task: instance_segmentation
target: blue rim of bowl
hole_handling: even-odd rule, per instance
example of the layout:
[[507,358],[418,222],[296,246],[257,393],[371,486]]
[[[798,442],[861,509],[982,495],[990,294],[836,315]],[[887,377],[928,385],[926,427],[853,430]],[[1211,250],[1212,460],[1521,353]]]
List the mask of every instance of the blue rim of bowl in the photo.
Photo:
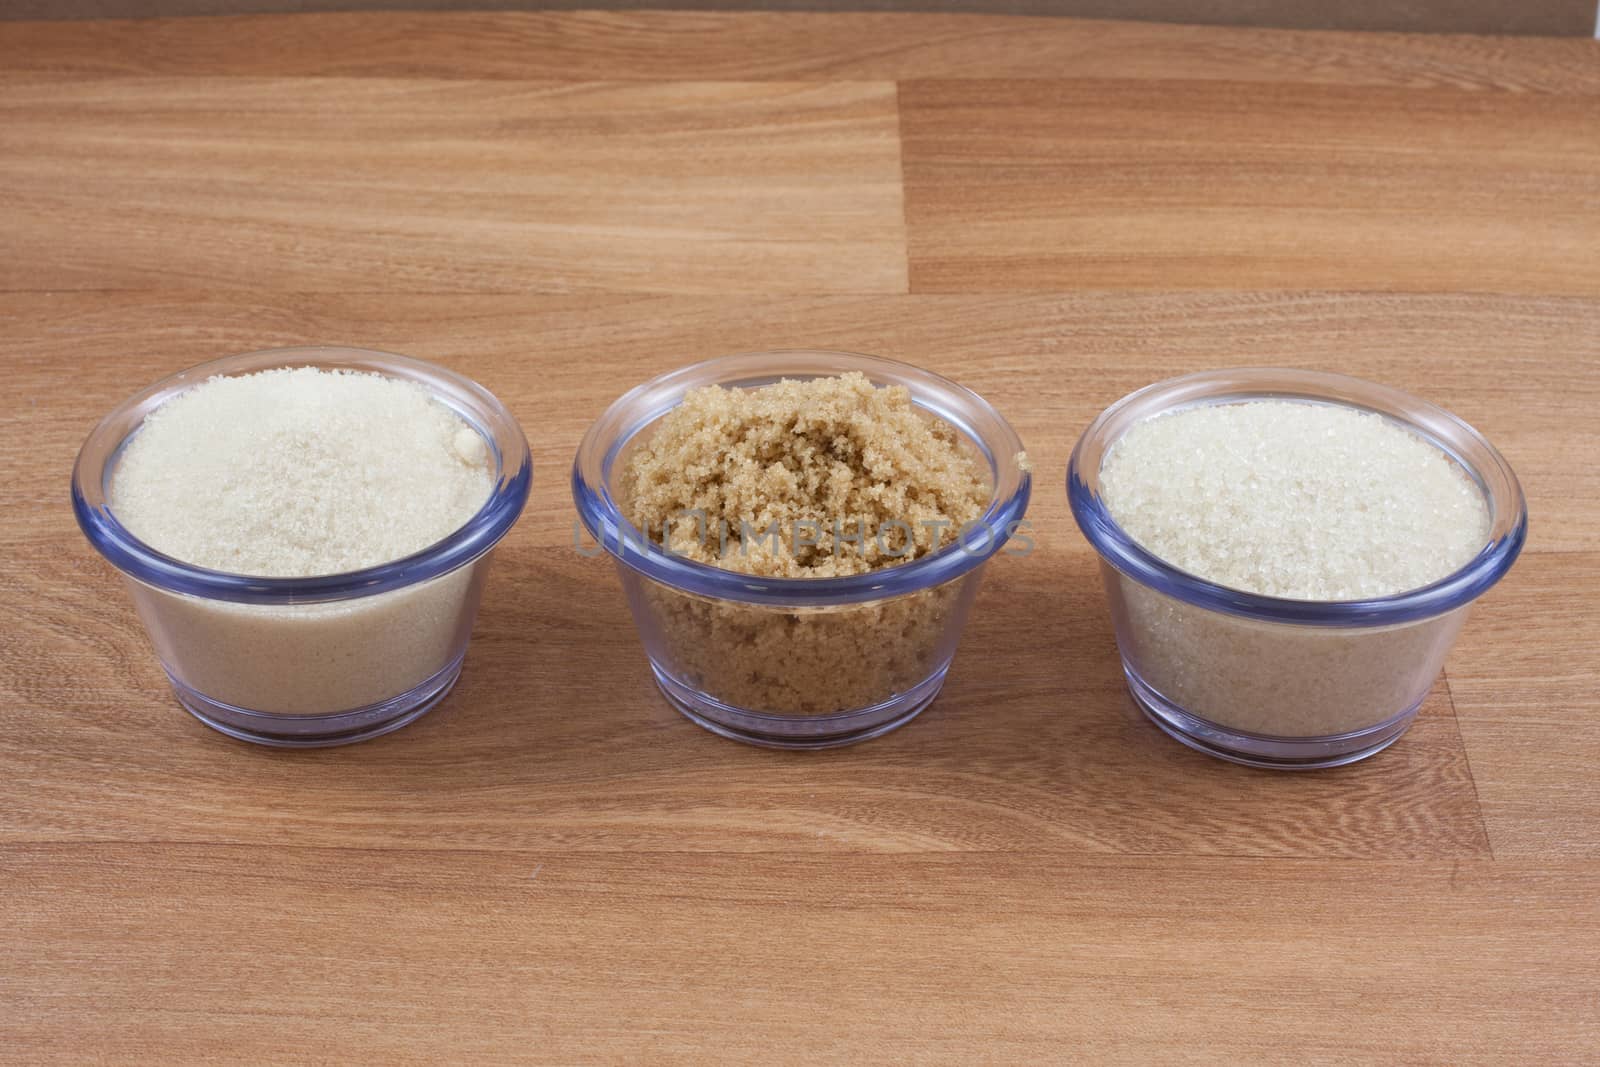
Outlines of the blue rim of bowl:
[[[727,355],[694,363],[645,382],[619,397],[586,432],[572,467],[572,494],[583,526],[602,548],[620,563],[653,580],[686,593],[758,605],[816,607],[862,603],[924,590],[957,579],[983,564],[1005,545],[1026,513],[1031,494],[1031,475],[1015,463],[1023,444],[1008,422],[982,396],[944,377],[900,361],[858,353],[815,349],[788,349]],[[860,370],[875,381],[873,369],[961,399],[993,422],[996,440],[985,439],[968,421],[910,385],[914,405],[956,427],[988,462],[997,488],[977,523],[984,528],[985,544],[975,549],[961,540],[915,561],[855,575],[832,578],[762,578],[703,564],[665,551],[623,518],[603,479],[626,446],[677,403],[665,405],[634,422],[601,449],[600,428],[609,419],[650,395],[675,392],[679,401],[685,389],[720,381],[707,373],[760,361],[771,363],[763,377],[775,381],[786,378],[809,378]],[[784,370],[801,357],[835,357],[840,365],[833,369]],[[594,485],[585,474],[586,461],[593,461],[602,476]],[[1017,480],[1010,492],[1000,495],[1008,475]]]
[[[526,505],[532,484],[531,457],[524,434],[504,405],[480,384],[433,363],[393,353],[342,346],[310,346],[260,350],[200,363],[158,381],[124,401],[100,422],[80,450],[73,469],[71,495],[76,522],[94,548],[127,576],[169,592],[244,604],[314,603],[368,596],[417,584],[458,569],[487,553],[510,530]],[[124,434],[94,471],[87,469],[86,457],[92,443],[108,432],[126,411],[163,392],[162,404],[181,392],[219,373],[250,373],[237,367],[246,361],[261,361],[253,370],[312,365],[413,372],[395,375],[428,387],[428,380],[442,380],[514,430],[509,440],[502,440],[475,414],[449,402],[451,398],[429,390],[482,436],[496,462],[496,484],[488,500],[465,524],[441,540],[401,559],[353,571],[306,577],[257,577],[213,570],[189,564],[161,552],[136,537],[115,518],[108,505],[92,505],[84,488],[86,476],[98,477],[104,498],[117,460],[143,419]]]
[[[1067,491],[1072,513],[1086,539],[1107,564],[1140,583],[1198,607],[1265,621],[1339,627],[1385,626],[1436,617],[1471,602],[1500,580],[1519,556],[1527,536],[1527,507],[1521,486],[1506,460],[1481,433],[1452,413],[1412,395],[1362,379],[1334,373],[1273,368],[1234,368],[1187,375],[1158,382],[1131,393],[1106,408],[1088,427],[1073,450],[1067,473]],[[1081,472],[1083,455],[1118,414],[1135,403],[1149,403],[1167,394],[1190,394],[1190,402],[1163,407],[1146,418],[1204,403],[1224,403],[1257,399],[1284,399],[1344,405],[1376,413],[1400,424],[1449,454],[1479,486],[1490,509],[1490,538],[1474,557],[1452,573],[1425,586],[1384,597],[1342,601],[1313,601],[1264,596],[1220,585],[1173,566],[1142,547],[1117,524]],[[1454,444],[1416,422],[1418,415],[1461,436]],[[1464,442],[1475,447],[1491,469],[1469,461],[1458,445]],[[1199,397],[1197,390],[1219,380],[1232,386],[1227,391]],[[1293,382],[1293,386],[1251,390],[1249,381]],[[1353,393],[1367,395],[1380,403],[1362,403],[1344,398]],[[1115,439],[1103,442],[1102,457],[1115,444]]]

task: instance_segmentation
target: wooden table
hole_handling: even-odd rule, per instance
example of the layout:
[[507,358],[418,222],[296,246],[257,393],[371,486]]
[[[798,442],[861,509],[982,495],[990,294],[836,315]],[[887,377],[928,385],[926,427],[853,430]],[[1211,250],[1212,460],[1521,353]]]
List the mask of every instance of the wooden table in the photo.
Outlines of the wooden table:
[[[1352,35],[947,16],[503,14],[309,16],[0,26],[0,545],[0,1057],[20,1062],[349,1060],[1575,1063],[1600,1061],[1600,421],[1600,46],[1591,41]],[[742,747],[692,728],[657,697],[609,563],[575,554],[566,471],[583,428],[619,393],[650,375],[716,353],[787,345],[859,349],[912,360],[977,388],[1013,420],[1038,464],[1035,554],[993,563],[945,695],[911,728],[857,748],[803,756]],[[1301,775],[1249,771],[1189,752],[1140,719],[1124,692],[1093,556],[1071,522],[1060,484],[1069,447],[1097,410],[1142,383],[1201,367],[1268,362],[1378,378],[1454,409],[1493,438],[1525,479],[1533,519],[1528,554],[1481,605],[1410,734],[1369,763]],[[73,528],[66,488],[74,452],[98,416],[145,382],[217,354],[305,342],[348,342],[433,358],[486,384],[518,414],[533,444],[536,484],[528,513],[501,548],[460,686],[439,710],[399,734],[349,748],[287,754],[228,741],[178,710],[116,577]]]

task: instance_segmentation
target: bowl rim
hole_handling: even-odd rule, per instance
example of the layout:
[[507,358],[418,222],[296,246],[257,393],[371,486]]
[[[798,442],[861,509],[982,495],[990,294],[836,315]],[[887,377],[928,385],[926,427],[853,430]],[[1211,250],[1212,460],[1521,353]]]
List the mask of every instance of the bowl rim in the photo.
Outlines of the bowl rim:
[[[1448,410],[1392,387],[1343,374],[1276,367],[1240,367],[1204,371],[1159,381],[1124,396],[1101,412],[1080,437],[1069,459],[1066,484],[1070,506],[1080,530],[1105,563],[1135,581],[1198,607],[1265,621],[1327,626],[1366,627],[1390,625],[1439,616],[1469,603],[1495,584],[1509,569],[1526,543],[1528,520],[1524,493],[1509,463],[1480,432]],[[1337,601],[1282,598],[1247,592],[1215,583],[1174,566],[1138,544],[1113,518],[1098,493],[1100,464],[1122,434],[1135,423],[1194,406],[1253,400],[1282,399],[1345,406],[1378,414],[1421,436],[1458,462],[1483,492],[1491,516],[1487,542],[1461,567],[1428,585],[1382,597]]]
[[[78,524],[91,545],[127,577],[169,592],[244,604],[289,604],[334,601],[374,595],[426,581],[469,564],[492,549],[521,515],[531,490],[531,456],[525,436],[509,410],[488,390],[470,379],[431,362],[384,351],[339,345],[306,345],[257,350],[201,362],[159,380],[122,401],[94,427],[77,454],[71,480],[72,505]],[[463,525],[435,543],[399,559],[351,571],[304,577],[252,576],[204,568],[169,556],[138,538],[117,520],[109,505],[109,482],[119,456],[152,410],[210,378],[302,366],[370,371],[421,384],[482,436],[496,463],[495,484],[486,502]]]
[[[874,601],[931,588],[970,573],[998,552],[1021,527],[1031,494],[1031,475],[1019,462],[1023,442],[1003,416],[979,394],[947,378],[899,360],[842,350],[791,348],[722,355],[690,364],[645,381],[616,399],[586,431],[572,466],[572,494],[582,523],[594,540],[621,565],[679,591],[706,597],[770,606],[823,607]],[[953,544],[916,560],[855,575],[825,578],[770,578],[738,573],[670,554],[626,521],[609,489],[609,476],[624,447],[681,401],[688,389],[706,385],[749,388],[780,381],[834,376],[860,370],[876,385],[905,385],[917,407],[951,424],[969,440],[989,464],[994,486],[983,514],[965,529],[982,525],[985,542],[976,549],[961,535]]]

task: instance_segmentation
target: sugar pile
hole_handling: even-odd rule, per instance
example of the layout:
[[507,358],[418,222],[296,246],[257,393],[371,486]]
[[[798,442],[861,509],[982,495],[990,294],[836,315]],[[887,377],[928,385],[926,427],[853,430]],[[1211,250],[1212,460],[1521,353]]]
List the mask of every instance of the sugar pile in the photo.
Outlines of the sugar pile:
[[376,374],[300,367],[211,379],[170,400],[148,416],[117,464],[111,489],[111,512],[137,537],[168,555],[201,567],[254,576],[290,577],[346,572],[398,559],[435,543],[464,524],[489,498],[492,480],[490,458],[481,437],[419,384]]
[[[990,494],[986,471],[952,424],[921,414],[905,386],[876,387],[864,374],[853,372],[834,377],[782,381],[752,389],[704,387],[687,391],[680,405],[663,416],[647,442],[628,460],[622,492],[630,521],[653,536],[670,527],[674,551],[700,562],[765,577],[820,578],[848,575],[911,562],[955,541],[962,525],[981,516]],[[869,531],[858,543],[825,539],[821,545],[794,547],[795,537],[778,537],[771,552],[739,540],[740,529],[790,531],[808,521],[822,530]],[[671,522],[684,513],[704,515],[710,530],[729,529],[733,540],[725,547],[717,533],[703,539],[689,524]],[[887,529],[893,523],[911,536]]]
[[[963,525],[980,517],[991,493],[990,472],[952,424],[922,413],[905,387],[878,387],[860,373],[745,388],[704,387],[687,392],[680,406],[663,416],[621,473],[620,495],[630,522],[661,541],[673,515],[694,511],[735,534],[725,549],[716,531],[702,541],[693,523],[670,527],[673,552],[720,568],[771,577],[820,578],[863,573],[912,561],[955,542]],[[644,585],[639,603],[649,616],[641,625],[656,661],[668,663],[677,680],[735,708],[763,713],[825,715],[872,706],[916,686],[953,653],[957,619],[976,588],[976,571],[971,577],[881,601],[798,611],[696,597],[653,582]],[[796,551],[787,532],[772,539],[770,549],[738,540],[741,527],[790,531],[805,521],[821,530],[868,531],[860,543],[832,542]],[[912,537],[874,537],[895,522]]]
[[[170,400],[147,416],[113,472],[111,511],[137,537],[170,556],[202,567],[256,576],[291,577],[342,572],[388,562],[424,549],[465,524],[489,498],[496,470],[483,438],[419,384],[372,374],[301,367],[211,379]],[[429,581],[373,595],[317,603],[243,604],[175,594],[130,579],[128,585],[162,661],[176,682],[214,701],[266,715],[333,715],[373,707],[458,669],[483,582],[488,556]]]
[[[1114,445],[1100,468],[1103,500],[1118,524],[1154,555],[1198,577],[1233,588],[1287,599],[1342,600],[1386,596],[1428,584],[1464,566],[1488,541],[1489,515],[1482,491],[1445,452],[1376,414],[1329,404],[1259,400],[1181,410],[1134,425]],[[1376,728],[1409,715],[1426,695],[1468,609],[1391,626],[1329,627],[1269,622],[1193,605],[1131,579],[1108,564],[1102,568],[1126,665],[1160,699],[1223,728],[1271,738],[1322,739]]]
[[1260,400],[1185,409],[1135,424],[1113,445],[1100,471],[1103,500],[1118,524],[1139,544],[1168,563],[1216,584],[1269,596],[1313,600],[1345,600],[1387,596],[1434,582],[1464,565],[1486,543],[1490,520],[1482,491],[1442,450],[1378,415],[1342,406],[1278,400]]

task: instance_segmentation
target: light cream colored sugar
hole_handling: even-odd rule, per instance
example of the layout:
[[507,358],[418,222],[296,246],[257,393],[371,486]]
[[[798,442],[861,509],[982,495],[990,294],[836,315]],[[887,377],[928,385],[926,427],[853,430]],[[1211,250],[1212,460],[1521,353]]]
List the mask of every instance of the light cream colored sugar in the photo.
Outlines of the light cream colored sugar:
[[[916,559],[955,541],[962,525],[980,517],[991,495],[988,471],[953,426],[918,410],[904,387],[876,387],[863,375],[851,374],[744,390],[710,387],[689,392],[621,471],[620,493],[630,522],[660,541],[665,523],[675,552],[718,567],[762,576],[816,578],[863,573]],[[868,707],[917,685],[952,654],[955,637],[949,620],[975,587],[977,573],[919,593],[847,607],[796,611],[706,599],[652,583],[644,589],[643,606],[653,617],[658,657],[667,660],[675,677],[734,707],[761,712],[817,716]],[[824,536],[820,546],[793,546],[789,533],[798,521],[829,531],[836,520],[843,531],[867,531],[864,546]],[[705,514],[710,535],[702,541],[693,523],[667,523],[685,509]],[[741,523],[758,532],[776,522],[781,537],[740,542]],[[906,524],[914,537],[885,536],[882,550],[873,534],[892,521]],[[731,532],[724,549],[719,523]]]
[[1439,448],[1377,414],[1329,404],[1263,400],[1185,409],[1135,424],[1113,445],[1100,471],[1103,500],[1114,518],[1135,541],[1168,563],[1217,584],[1264,595],[1307,600],[1348,600],[1387,596],[1437,581],[1462,566],[1487,543],[1489,516],[1483,494],[1461,468]]
[[[373,374],[295,368],[206,381],[149,414],[113,474],[112,511],[135,535],[162,552],[202,567],[261,576],[303,576],[349,571],[398,559],[431,545],[468,522],[492,490],[493,462],[481,436],[418,384]],[[180,681],[213,699],[252,711],[289,715],[331,714],[373,705],[408,691],[447,667],[464,642],[476,608],[486,557],[424,584],[335,602],[288,605],[237,604],[169,593],[130,580],[129,587],[164,664]]]
[[1107,566],[1103,568],[1107,589],[1121,618],[1118,644],[1145,682],[1168,700],[1192,714],[1231,729],[1273,737],[1299,738],[1335,736],[1376,726],[1416,706],[1427,695],[1469,610],[1463,607],[1437,617],[1386,627],[1332,628],[1264,622],[1198,607],[1143,585]]
[[492,486],[492,463],[481,436],[419,384],[376,374],[300,367],[213,378],[176,397],[150,414],[119,460],[111,488],[111,511],[134,535],[164,553],[197,566],[251,576],[294,577],[344,572],[389,562],[425,548],[462,526],[487,500]]
[[[1440,579],[1464,565],[1487,541],[1489,516],[1482,494],[1459,466],[1438,448],[1379,416],[1339,406],[1263,400],[1188,409],[1136,424],[1116,443],[1101,468],[1104,503],[1128,534],[1158,557],[1204,579],[1244,591],[1297,599],[1343,600],[1391,595]],[[1264,622],[1198,607],[1143,585],[1107,566],[1102,569],[1119,623],[1121,651],[1146,684],[1187,712],[1229,729],[1276,738],[1330,737],[1375,727],[1415,707],[1428,692],[1468,609],[1394,626],[1342,628]]]
[[237,604],[169,593],[129,580],[130,590],[163,664],[185,684],[210,698],[248,710],[283,715],[330,714],[364,708],[409,691],[449,665],[469,635],[489,557],[422,584],[349,600],[293,605]]

